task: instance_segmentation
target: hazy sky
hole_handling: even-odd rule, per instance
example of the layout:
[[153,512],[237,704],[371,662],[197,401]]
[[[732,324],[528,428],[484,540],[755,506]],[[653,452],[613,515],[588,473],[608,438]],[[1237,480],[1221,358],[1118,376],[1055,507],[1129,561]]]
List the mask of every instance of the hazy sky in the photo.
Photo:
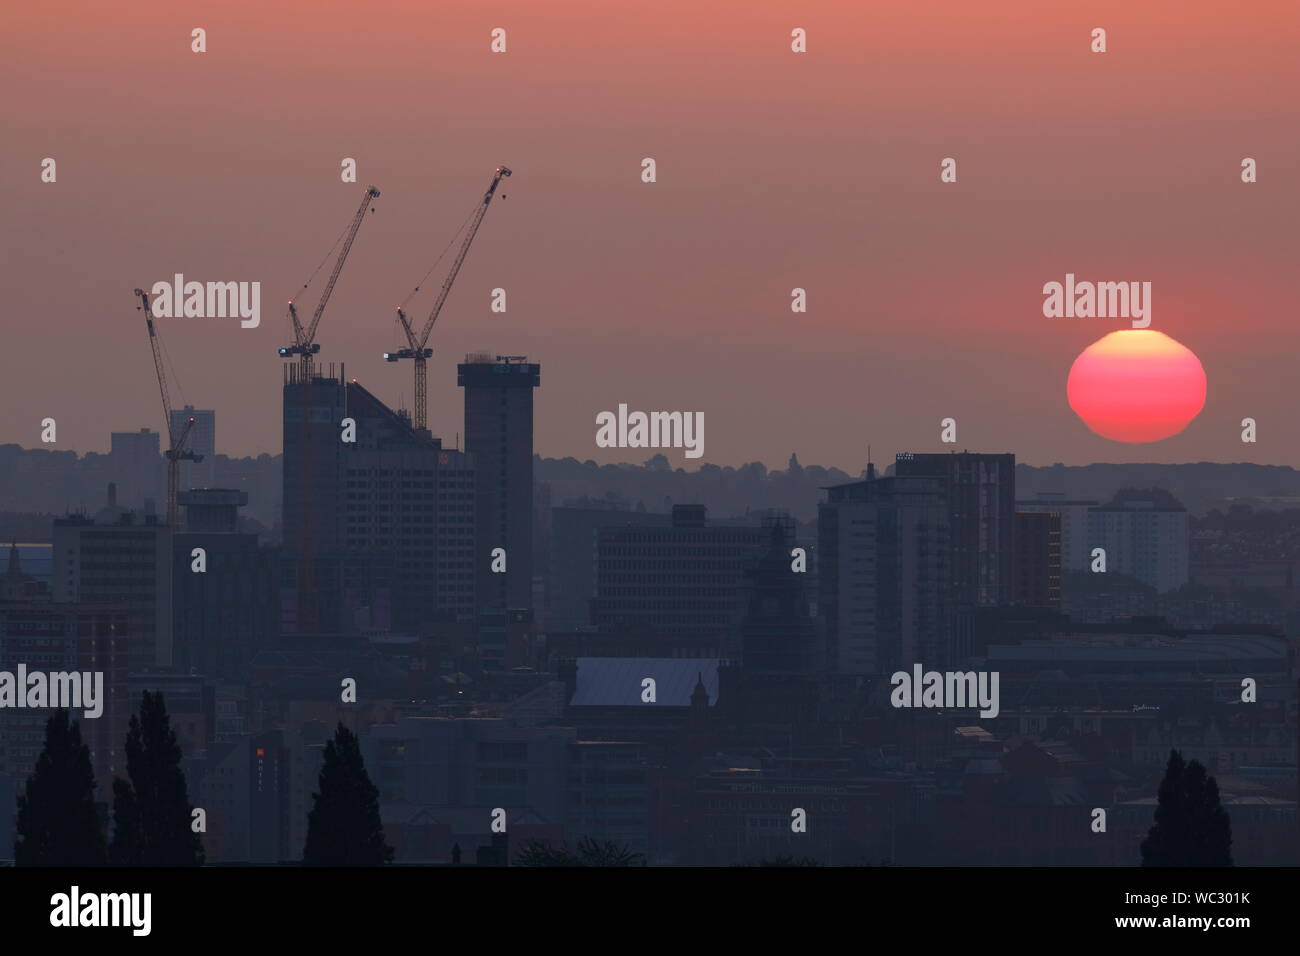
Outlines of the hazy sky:
[[[292,338],[282,305],[322,259],[371,182],[381,189],[320,328],[321,353],[391,404],[411,400],[411,364],[386,365],[380,353],[398,344],[393,311],[451,238],[501,162],[515,171],[485,222],[430,343],[430,426],[449,442],[463,426],[454,366],[469,351],[527,355],[542,364],[535,446],[545,456],[644,461],[654,450],[596,448],[596,414],[609,408],[705,412],[705,457],[667,452],[675,467],[787,459],[860,470],[867,441],[881,462],[898,450],[939,451],[939,419],[956,417],[959,449],[1016,452],[1022,462],[1244,460],[1300,465],[1295,288],[1300,157],[1300,6],[1287,2],[734,2],[227,2],[46,2],[6,10],[0,32],[3,342],[0,357],[0,441],[39,446],[41,418],[58,420],[58,449],[107,450],[109,431],[163,426],[145,328],[130,291],[179,273],[198,281],[261,281],[262,326],[243,330],[236,318],[159,320],[179,380],[173,400],[218,409],[218,452],[240,455],[281,450],[279,347]],[[1153,325],[1199,354],[1209,379],[1207,408],[1180,437],[1132,447],[1093,436],[1066,405],[1066,374],[1079,351],[1128,320],[1043,317],[1043,283],[1078,279],[1152,281]],[[1242,444],[1239,421],[1258,419],[1259,443]],[[1258,160],[1259,183],[1240,182],[1241,158]],[[342,158],[358,160],[359,184],[340,182]],[[489,52],[491,28],[507,29],[508,53]],[[489,312],[491,288],[507,289],[508,313]],[[808,313],[790,312],[791,288],[807,288]],[[410,310],[422,322],[441,272]],[[1107,29],[1108,53],[1089,52],[1092,28]],[[792,28],[808,30],[808,53],[790,52]],[[939,182],[942,158],[957,159],[957,183]],[[658,183],[641,183],[641,158],[656,159]],[[42,158],[57,159],[57,183],[40,182]],[[193,27],[207,30],[207,53],[190,52]]]

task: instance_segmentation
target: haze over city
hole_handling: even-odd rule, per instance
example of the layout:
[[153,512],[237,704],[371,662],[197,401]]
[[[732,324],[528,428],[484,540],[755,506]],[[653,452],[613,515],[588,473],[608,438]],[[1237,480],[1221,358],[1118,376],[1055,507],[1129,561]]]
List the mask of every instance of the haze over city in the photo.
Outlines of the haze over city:
[[[0,900],[19,934],[86,928],[165,941],[177,953],[258,936],[279,945],[373,948],[388,916],[451,903],[439,935],[543,939],[549,930],[498,915],[521,892],[590,937],[624,938],[630,922],[618,870],[659,867],[678,890],[765,868],[831,868],[869,892],[883,932],[916,924],[940,949],[999,932],[1058,951],[1091,931],[1286,927],[1300,845],[1300,433],[1295,392],[1300,8],[1293,0],[1001,0],[735,0],[614,4],[585,0],[42,1],[4,12],[0,114],[0,289]],[[667,901],[646,911],[658,935],[696,933],[694,909]],[[530,870],[602,867],[612,906],[559,874],[528,882]]]
[[[255,329],[229,319],[160,319],[181,401],[220,411],[223,454],[281,451],[279,348],[293,338],[282,305],[323,259],[367,182],[381,188],[320,329],[321,362],[336,362],[392,406],[411,406],[410,364],[386,365],[380,354],[400,343],[393,313],[464,221],[498,163],[516,171],[480,234],[430,342],[430,429],[452,443],[462,411],[453,368],[470,351],[523,354],[546,365],[547,386],[537,402],[535,447],[545,456],[642,461],[639,450],[596,447],[596,414],[621,404],[702,411],[709,422],[705,464],[783,463],[789,455],[858,473],[867,441],[880,450],[941,450],[939,421],[957,418],[957,447],[1015,451],[1020,462],[1245,461],[1300,465],[1300,429],[1287,388],[1296,344],[1290,276],[1300,245],[1294,229],[1298,10],[1280,2],[1256,5],[1248,18],[1214,5],[1100,3],[960,5],[818,3],[797,12],[815,56],[785,56],[794,14],[781,4],[537,7],[512,1],[488,10],[434,8],[424,3],[194,4],[182,8],[151,0],[131,9],[56,2],[13,11],[0,50],[14,95],[1,108],[8,223],[0,253],[6,336],[0,368],[0,441],[40,448],[40,420],[58,420],[57,449],[107,450],[109,432],[162,426],[143,323],[130,290],[181,273],[200,281],[261,281],[263,320]],[[1067,274],[1151,282],[1156,328],[1196,352],[1209,379],[1206,407],[1183,433],[1157,444],[1127,445],[1095,436],[1069,411],[1064,380],[1078,353],[1126,320],[1043,317],[1041,286]],[[488,32],[500,22],[510,25],[510,55],[486,55]],[[1104,22],[1112,38],[1104,59],[1089,53],[1086,30]],[[194,58],[187,37],[201,23],[209,52]],[[1240,442],[1241,418],[1259,421],[1258,443]],[[340,161],[357,159],[358,184],[340,183]],[[490,290],[508,290],[508,312],[489,312]],[[1258,160],[1258,183],[1240,181],[1242,157]],[[437,276],[410,307],[423,321]],[[942,158],[957,159],[957,182],[939,182]],[[42,158],[58,160],[57,183],[39,180]],[[790,312],[793,288],[807,289],[808,312]],[[640,181],[642,158],[657,160],[657,182]]]

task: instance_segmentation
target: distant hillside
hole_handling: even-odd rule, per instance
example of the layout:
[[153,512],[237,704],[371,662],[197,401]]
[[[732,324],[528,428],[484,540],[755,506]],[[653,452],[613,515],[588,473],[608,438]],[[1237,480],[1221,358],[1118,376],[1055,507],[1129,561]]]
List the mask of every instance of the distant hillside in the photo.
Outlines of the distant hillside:
[[[599,465],[574,459],[535,459],[535,479],[549,487],[551,505],[579,498],[613,500],[633,509],[641,505],[648,511],[665,511],[668,503],[703,502],[716,517],[727,517],[765,508],[785,508],[801,521],[814,520],[822,488],[863,477],[817,466],[801,466],[794,455],[785,470],[770,470],[758,462],[736,468],[705,465],[693,471],[670,467],[665,456],[657,455],[643,465]],[[1017,499],[1031,499],[1041,492],[1063,492],[1071,498],[1107,501],[1122,487],[1166,488],[1194,513],[1203,513],[1214,507],[1223,507],[1228,499],[1248,500],[1260,507],[1282,508],[1300,506],[1300,472],[1288,466],[1204,463],[1179,464],[1096,464],[1085,466],[1017,466]]]
[[594,461],[580,462],[571,457],[559,460],[535,457],[534,476],[555,507],[581,498],[613,501],[631,509],[665,512],[675,503],[700,503],[707,506],[712,517],[723,518],[771,508],[786,510],[803,522],[816,517],[816,504],[822,498],[820,488],[857,479],[837,468],[803,467],[793,454],[785,470],[771,471],[758,461],[733,468],[706,464],[693,471],[671,468],[666,457],[659,453],[642,465],[623,464],[598,466]]
[[1300,471],[1290,467],[1240,463],[1228,464],[1201,462],[1181,464],[1095,464],[1084,466],[1053,465],[1048,467],[1017,466],[1017,498],[1030,499],[1040,492],[1064,492],[1069,498],[1107,500],[1121,487],[1159,487],[1169,491],[1194,513],[1203,513],[1215,507],[1223,507],[1228,499],[1251,501],[1257,507],[1285,508],[1300,505]]
[[[106,504],[108,483],[113,482],[118,486],[119,503],[131,508],[142,508],[145,498],[151,498],[157,511],[164,509],[165,473],[162,455],[149,464],[117,459],[112,454],[86,453],[38,448],[29,450],[14,444],[0,445],[0,511],[63,515],[71,511],[84,510],[92,514]],[[245,490],[250,496],[245,513],[268,527],[278,521],[281,480],[279,455],[237,459],[218,454],[214,460],[217,486]]]
[[[793,454],[784,469],[772,470],[758,461],[737,467],[705,464],[691,471],[673,467],[664,455],[657,454],[640,464],[599,465],[572,459],[534,458],[540,501],[556,505],[575,499],[599,499],[662,513],[672,503],[704,503],[715,517],[731,517],[769,508],[785,509],[801,521],[813,521],[824,487],[858,479],[861,475],[799,462]],[[1073,498],[1108,500],[1120,487],[1166,488],[1194,512],[1202,513],[1231,499],[1249,499],[1258,509],[1300,506],[1300,471],[1286,466],[1200,462],[1184,464],[1103,464],[1017,468],[1017,498],[1032,498],[1040,491],[1063,492]],[[117,481],[121,503],[138,508],[146,495],[161,509],[164,478],[161,456],[142,486],[129,462],[119,463],[110,455],[24,448],[0,444],[0,511],[60,515],[83,508],[93,513],[105,503],[108,481]],[[217,486],[244,489],[251,499],[245,513],[269,528],[277,523],[280,511],[281,455],[236,459],[218,454],[215,458]]]

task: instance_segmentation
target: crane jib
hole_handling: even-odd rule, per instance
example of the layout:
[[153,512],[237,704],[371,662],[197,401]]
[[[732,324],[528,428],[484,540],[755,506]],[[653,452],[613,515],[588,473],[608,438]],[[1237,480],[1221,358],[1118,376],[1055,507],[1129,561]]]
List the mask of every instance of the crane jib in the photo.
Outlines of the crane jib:
[[409,357],[414,359],[415,388],[414,407],[414,428],[425,431],[427,422],[427,378],[426,359],[432,356],[432,350],[426,347],[432,330],[448,297],[498,186],[503,178],[512,175],[512,170],[500,165],[496,170],[479,208],[473,212],[466,234],[419,335],[415,335],[404,309],[399,308],[398,315],[410,347],[397,353],[384,353],[388,361]]

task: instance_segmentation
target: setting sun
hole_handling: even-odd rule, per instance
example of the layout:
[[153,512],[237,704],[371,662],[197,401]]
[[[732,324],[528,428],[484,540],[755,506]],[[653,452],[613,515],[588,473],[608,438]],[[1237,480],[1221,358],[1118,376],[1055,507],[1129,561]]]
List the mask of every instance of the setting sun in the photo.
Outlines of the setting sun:
[[1147,329],[1128,329],[1110,333],[1084,350],[1073,363],[1067,383],[1068,402],[1076,414],[1097,434],[1118,441],[1136,443],[1157,441],[1178,434],[1202,411],[1206,396],[1206,376],[1200,361],[1192,351],[1161,332]]

